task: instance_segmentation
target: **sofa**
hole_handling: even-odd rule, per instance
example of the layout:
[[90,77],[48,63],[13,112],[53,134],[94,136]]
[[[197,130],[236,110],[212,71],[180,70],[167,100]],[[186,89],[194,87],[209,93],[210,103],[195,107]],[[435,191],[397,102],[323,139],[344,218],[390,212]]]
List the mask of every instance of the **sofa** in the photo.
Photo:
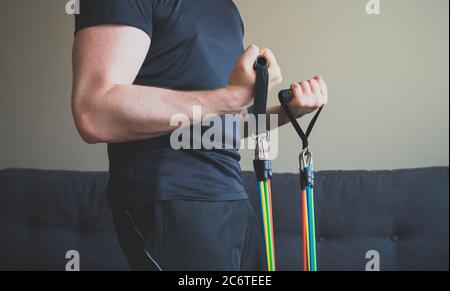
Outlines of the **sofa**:
[[[371,249],[379,255],[380,269],[384,271],[439,270],[449,271],[449,194],[448,167],[388,171],[328,171],[316,173],[316,198],[318,269],[324,271],[364,271],[371,258]],[[68,261],[65,254],[70,250],[78,250],[81,270],[94,271],[98,270],[123,271],[130,269],[118,243],[106,199],[107,173],[96,173],[18,169],[7,169],[0,172],[0,270],[64,270]],[[278,269],[282,271],[297,271],[302,269],[300,200],[298,174],[275,174],[273,178],[273,205],[277,262]],[[243,179],[255,209],[259,209],[254,174],[243,172]]]

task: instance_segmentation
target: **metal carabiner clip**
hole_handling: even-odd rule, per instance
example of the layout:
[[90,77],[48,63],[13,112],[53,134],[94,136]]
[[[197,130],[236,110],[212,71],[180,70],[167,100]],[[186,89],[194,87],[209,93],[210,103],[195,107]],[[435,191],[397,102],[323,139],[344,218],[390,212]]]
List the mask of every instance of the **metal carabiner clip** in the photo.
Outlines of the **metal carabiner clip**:
[[306,148],[306,149],[302,151],[299,158],[301,167],[300,170],[300,176],[302,189],[304,189],[307,187],[313,187],[314,185],[314,176],[313,159],[313,155],[309,148]]
[[301,167],[301,170],[303,170],[306,168],[314,169],[313,168],[313,155],[309,148],[310,147],[306,147],[300,154],[299,159]]
[[270,158],[270,133],[271,132],[267,131],[258,135],[253,135],[256,145],[255,152],[255,156],[256,160],[269,160]]

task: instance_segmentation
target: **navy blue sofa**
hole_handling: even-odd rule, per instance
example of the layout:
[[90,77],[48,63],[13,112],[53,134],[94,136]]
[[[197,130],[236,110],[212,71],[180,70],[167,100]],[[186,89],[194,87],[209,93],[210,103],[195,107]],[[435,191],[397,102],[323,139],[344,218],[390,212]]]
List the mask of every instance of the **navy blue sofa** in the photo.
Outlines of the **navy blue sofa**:
[[[376,250],[380,255],[381,270],[448,270],[449,266],[449,194],[448,167],[392,171],[330,171],[318,173],[316,189],[318,264],[320,270],[353,270],[364,271],[367,262],[366,253],[370,250]],[[87,173],[79,172],[9,169],[0,171],[0,270],[64,270],[67,262],[65,255],[68,250],[77,250],[80,254],[81,270],[128,270],[128,265],[116,239],[106,200],[107,173]],[[273,180],[273,199],[278,270],[301,270],[301,233],[299,183],[297,174],[276,174]],[[244,173],[243,177],[253,204],[258,207],[254,177],[251,173]]]

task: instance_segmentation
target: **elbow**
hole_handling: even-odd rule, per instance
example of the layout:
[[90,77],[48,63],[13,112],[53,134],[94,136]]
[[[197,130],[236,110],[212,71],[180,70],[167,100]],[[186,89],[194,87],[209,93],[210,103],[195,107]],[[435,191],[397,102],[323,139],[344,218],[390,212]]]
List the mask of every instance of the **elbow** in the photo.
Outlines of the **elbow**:
[[91,145],[103,143],[107,142],[104,136],[103,136],[101,127],[95,117],[95,113],[76,106],[74,106],[73,111],[74,119],[77,130],[80,136],[86,143]]
[[77,118],[76,119],[76,126],[79,134],[83,141],[91,145],[98,144],[106,142],[104,138],[101,137],[100,131],[97,126],[91,115],[92,114],[84,113],[82,115]]

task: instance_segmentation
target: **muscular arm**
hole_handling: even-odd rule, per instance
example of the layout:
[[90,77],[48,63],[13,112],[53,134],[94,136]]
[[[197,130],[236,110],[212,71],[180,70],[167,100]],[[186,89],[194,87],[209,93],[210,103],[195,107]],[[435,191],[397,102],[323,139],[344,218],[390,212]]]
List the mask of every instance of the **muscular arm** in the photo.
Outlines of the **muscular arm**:
[[[253,65],[257,56],[262,55],[268,58],[270,63],[269,72],[270,78],[269,89],[281,83],[281,71],[272,52],[268,49],[261,50],[253,45],[246,50],[237,62],[230,78],[229,84],[222,88],[208,91],[188,92],[170,90],[153,87],[132,85],[147,55],[151,42],[149,36],[139,29],[124,25],[100,25],[81,30],[76,34],[73,49],[73,75],[72,108],[74,120],[81,136],[87,143],[116,143],[153,138],[172,132],[175,128],[170,125],[171,118],[176,114],[183,114],[193,120],[193,106],[202,107],[202,117],[212,114],[220,115],[232,113],[245,113],[247,107],[253,103],[253,88],[255,80]],[[298,118],[327,103],[326,85],[318,75],[315,79],[291,86],[294,93],[293,108]],[[279,114],[279,125],[285,124],[289,121],[279,106],[268,110],[268,114]]]
[[235,94],[226,87],[211,91],[193,92],[183,92],[150,87],[132,85],[147,54],[151,41],[147,34],[134,27],[118,25],[103,25],[84,29],[76,34],[73,49],[73,78],[72,109],[77,129],[84,140],[89,143],[98,143],[107,142],[114,143],[139,140],[160,136],[171,132],[170,119],[175,114],[181,113],[192,118],[192,107],[197,105],[202,107],[202,114],[223,114],[241,111],[246,105],[235,99]]

